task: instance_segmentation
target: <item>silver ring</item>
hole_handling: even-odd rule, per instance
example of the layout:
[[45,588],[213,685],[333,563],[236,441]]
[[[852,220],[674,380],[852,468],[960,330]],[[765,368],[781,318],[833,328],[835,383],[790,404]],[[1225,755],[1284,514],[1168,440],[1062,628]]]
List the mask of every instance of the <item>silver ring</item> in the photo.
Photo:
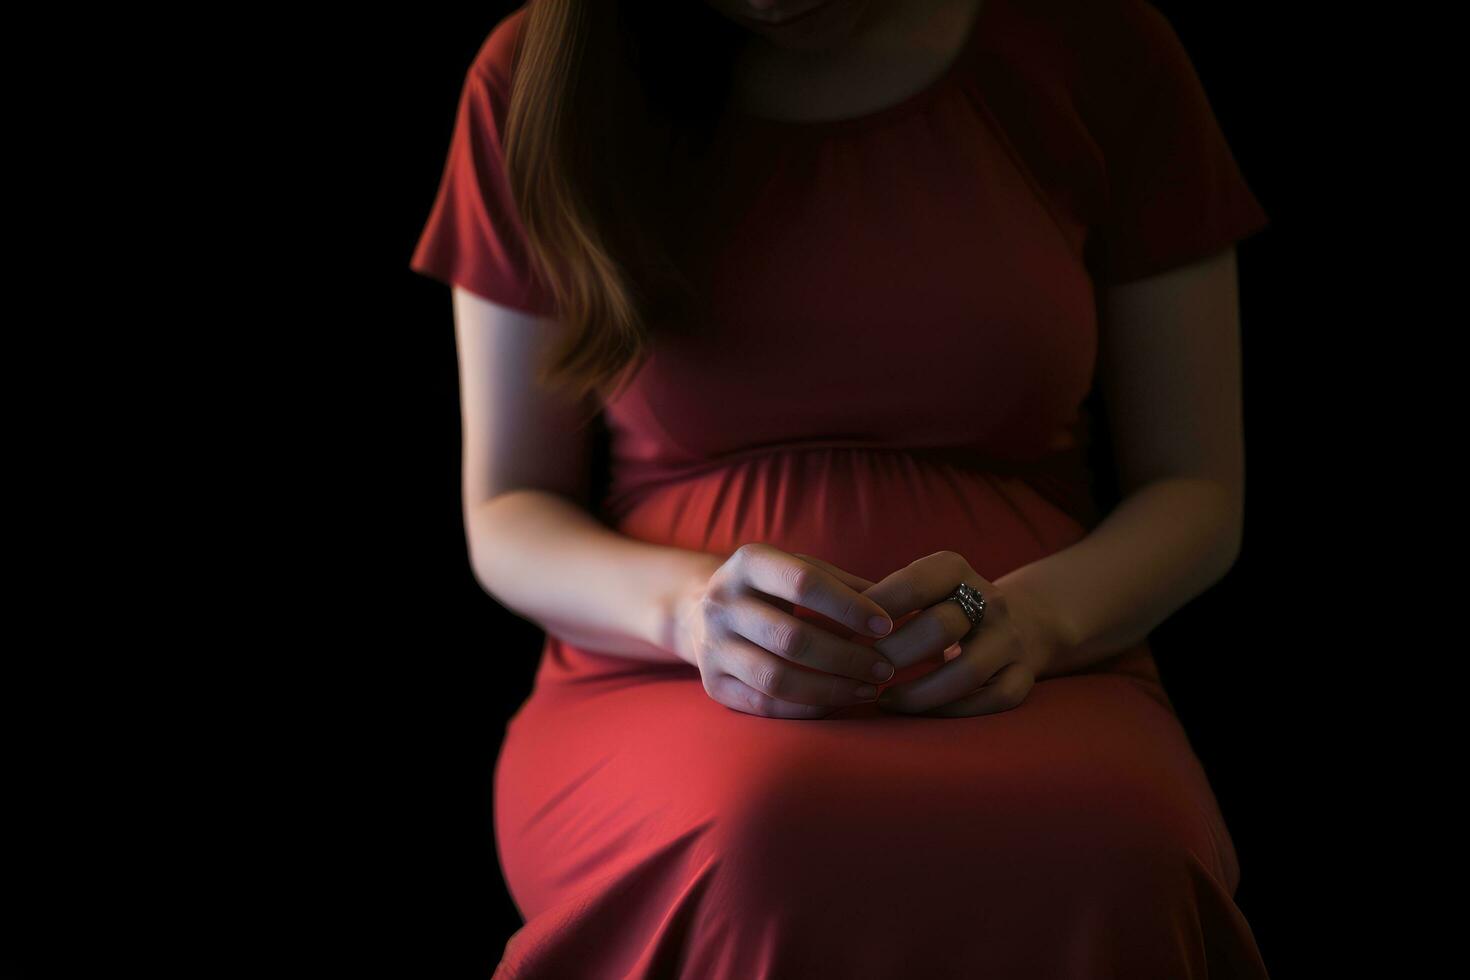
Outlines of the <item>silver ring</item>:
[[984,617],[986,601],[984,595],[967,584],[961,582],[950,595],[946,597],[946,601],[953,600],[958,603],[971,623],[971,630],[966,633],[966,638],[980,625]]

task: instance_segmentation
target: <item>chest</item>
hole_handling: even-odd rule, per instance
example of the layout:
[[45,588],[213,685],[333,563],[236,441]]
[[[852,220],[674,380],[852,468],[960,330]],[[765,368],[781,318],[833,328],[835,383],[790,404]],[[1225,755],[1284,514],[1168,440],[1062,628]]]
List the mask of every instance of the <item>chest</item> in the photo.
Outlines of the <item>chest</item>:
[[1043,197],[1002,137],[956,107],[953,119],[941,112],[899,125],[914,127],[909,140],[897,132],[774,152],[763,146],[728,146],[727,169],[695,221],[692,257],[709,301],[693,328],[663,340],[625,392],[607,408],[609,424],[623,455],[669,459],[705,459],[763,444],[840,439],[901,447],[972,448],[993,456],[1033,459],[1063,444],[1093,381],[1097,343],[1093,283],[1079,257],[1086,227]]

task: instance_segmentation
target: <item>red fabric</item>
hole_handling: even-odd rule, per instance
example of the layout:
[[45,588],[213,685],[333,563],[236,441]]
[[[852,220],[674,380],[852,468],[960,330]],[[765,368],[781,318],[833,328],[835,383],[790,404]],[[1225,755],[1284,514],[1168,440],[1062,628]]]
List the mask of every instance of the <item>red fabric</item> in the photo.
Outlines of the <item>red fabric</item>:
[[[698,332],[662,338],[631,384],[604,408],[612,439],[612,484],[600,512],[613,528],[635,539],[725,555],[749,540],[818,556],[873,580],[936,550],[958,550],[989,580],[1081,540],[1098,520],[1084,460],[1098,339],[1097,286],[1159,272],[1228,247],[1268,223],[1232,158],[1188,57],[1164,16],[1140,0],[986,0],[961,58],[931,87],[888,108],[853,119],[797,125],[733,115],[720,128],[703,210],[690,212],[691,241],[710,299]],[[906,718],[861,705],[815,723],[752,717],[711,700],[694,666],[645,664],[547,637],[533,691],[509,722],[494,774],[495,839],[509,889],[526,922],[506,945],[497,980],[581,977],[1265,977],[1253,934],[1233,899],[1241,868],[1211,788],[1143,642],[1083,673],[1040,681],[1016,710],[961,719]],[[461,113],[445,185],[416,253],[414,269],[509,305],[546,309],[528,283],[493,146],[503,85],[522,11],[497,25],[471,71],[471,111]],[[895,684],[939,666],[937,659],[899,672]]]
[[515,25],[505,20],[489,35],[465,75],[458,100],[454,126],[439,188],[424,228],[410,260],[410,269],[444,282],[458,285],[487,299],[542,316],[554,316],[557,304],[526,246],[525,231],[511,195],[503,153],[504,127],[509,101],[509,79],[514,54],[510,29],[519,23],[523,8],[514,14]]

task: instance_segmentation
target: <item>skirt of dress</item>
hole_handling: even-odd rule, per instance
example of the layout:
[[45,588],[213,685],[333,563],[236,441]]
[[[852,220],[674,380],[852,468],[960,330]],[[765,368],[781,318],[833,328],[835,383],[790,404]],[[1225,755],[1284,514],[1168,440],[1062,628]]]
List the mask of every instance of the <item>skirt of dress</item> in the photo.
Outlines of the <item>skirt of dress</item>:
[[1083,673],[1040,680],[1018,708],[963,718],[908,717],[863,704],[817,721],[769,719],[733,710],[711,699],[692,665],[648,665],[583,651],[549,637],[542,655],[556,662],[508,725],[495,770],[495,835],[506,883],[526,923],[507,942],[495,980],[849,978],[1266,978],[1252,931],[1232,897],[1239,883],[1238,859],[1209,782],[1162,686],[1146,642]]

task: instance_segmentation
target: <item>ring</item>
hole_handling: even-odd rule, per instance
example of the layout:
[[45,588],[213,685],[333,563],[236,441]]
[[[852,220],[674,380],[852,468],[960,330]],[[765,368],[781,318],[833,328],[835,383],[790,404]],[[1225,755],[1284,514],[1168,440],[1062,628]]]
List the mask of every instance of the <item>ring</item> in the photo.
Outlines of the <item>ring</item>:
[[961,582],[945,600],[953,600],[958,603],[971,623],[971,630],[966,633],[962,640],[970,635],[981,623],[984,617],[986,602],[984,595],[967,584]]

